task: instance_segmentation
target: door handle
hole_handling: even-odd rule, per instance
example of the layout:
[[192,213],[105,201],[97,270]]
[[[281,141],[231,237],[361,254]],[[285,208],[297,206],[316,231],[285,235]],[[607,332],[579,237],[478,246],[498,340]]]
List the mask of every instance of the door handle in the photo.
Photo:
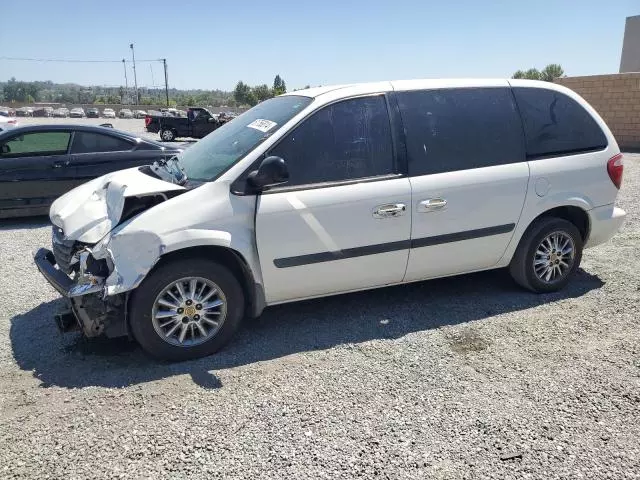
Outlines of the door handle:
[[440,198],[431,198],[433,199],[428,199],[420,202],[418,206],[418,212],[426,213],[444,209],[447,204],[447,200]]
[[53,168],[60,168],[64,166],[68,166],[70,162],[68,160],[66,161],[54,161],[52,165]]
[[387,204],[379,206],[374,209],[373,214],[374,218],[382,218],[397,217],[403,215],[406,210],[406,205],[401,203],[395,203],[391,204]]

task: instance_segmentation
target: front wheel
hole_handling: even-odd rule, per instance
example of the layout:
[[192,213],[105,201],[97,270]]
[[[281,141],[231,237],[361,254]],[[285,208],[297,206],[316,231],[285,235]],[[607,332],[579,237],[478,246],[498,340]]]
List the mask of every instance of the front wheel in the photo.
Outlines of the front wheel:
[[558,291],[565,287],[579,266],[582,257],[583,241],[581,234],[574,224],[564,219],[552,217],[544,217],[537,220],[528,228],[520,242],[509,267],[511,275],[517,283],[525,288],[538,293],[545,293]]
[[160,136],[163,141],[172,142],[175,138],[175,134],[173,130],[169,129],[165,129],[160,131]]
[[226,267],[211,261],[200,259],[189,259],[181,261],[177,260],[160,266],[147,277],[134,293],[131,299],[131,329],[134,337],[147,353],[158,358],[175,361],[197,358],[213,354],[227,343],[238,328],[244,315],[244,294],[241,286],[236,278]]

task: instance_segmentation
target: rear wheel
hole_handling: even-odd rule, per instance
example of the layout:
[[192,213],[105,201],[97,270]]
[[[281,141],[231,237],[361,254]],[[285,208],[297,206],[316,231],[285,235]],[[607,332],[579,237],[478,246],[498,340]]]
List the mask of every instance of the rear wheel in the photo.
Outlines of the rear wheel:
[[189,259],[165,264],[152,272],[137,289],[131,299],[131,329],[135,338],[148,353],[158,358],[176,361],[197,358],[213,354],[227,343],[238,328],[244,315],[244,294],[239,282],[227,268],[217,263],[201,259]]
[[577,227],[572,223],[566,220],[554,217],[544,217],[535,221],[525,233],[518,246],[510,265],[510,272],[515,281],[523,287],[538,293],[554,292],[564,288],[580,265],[583,247],[583,239]]
[[160,136],[163,141],[167,141],[169,142],[174,140],[175,138],[175,133],[173,130],[169,129],[165,129],[160,131]]

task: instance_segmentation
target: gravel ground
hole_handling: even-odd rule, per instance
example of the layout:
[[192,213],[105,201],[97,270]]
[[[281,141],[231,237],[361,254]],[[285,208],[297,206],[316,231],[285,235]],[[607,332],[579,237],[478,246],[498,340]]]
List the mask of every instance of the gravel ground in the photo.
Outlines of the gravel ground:
[[625,183],[618,202],[630,215],[623,231],[608,244],[586,251],[577,279],[562,293],[538,296],[517,289],[504,271],[482,273],[270,308],[260,319],[248,322],[233,343],[215,357],[178,364],[157,363],[147,358],[136,345],[124,340],[84,340],[76,334],[59,336],[51,318],[62,302],[36,271],[30,256],[38,246],[50,244],[46,219],[0,223],[0,478],[400,478],[471,479],[640,478],[640,195],[640,155],[626,155]]

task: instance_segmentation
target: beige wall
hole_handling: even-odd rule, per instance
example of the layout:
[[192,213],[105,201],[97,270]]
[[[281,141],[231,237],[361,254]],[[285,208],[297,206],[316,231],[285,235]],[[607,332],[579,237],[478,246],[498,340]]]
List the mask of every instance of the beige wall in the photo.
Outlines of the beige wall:
[[626,73],[620,74],[560,78],[555,81],[575,91],[588,101],[599,113],[612,131],[621,148],[631,148],[636,149],[640,148],[640,73]]

